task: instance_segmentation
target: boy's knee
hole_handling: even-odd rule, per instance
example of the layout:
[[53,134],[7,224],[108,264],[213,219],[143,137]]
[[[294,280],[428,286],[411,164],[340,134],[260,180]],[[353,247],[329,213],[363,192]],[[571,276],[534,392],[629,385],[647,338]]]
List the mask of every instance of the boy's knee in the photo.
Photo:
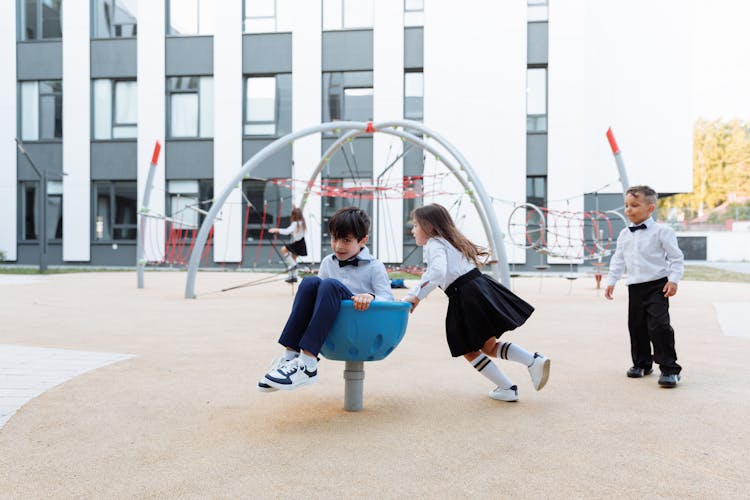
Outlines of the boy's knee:
[[317,276],[307,276],[303,278],[298,287],[298,291],[307,289],[312,288],[318,288],[323,281]]

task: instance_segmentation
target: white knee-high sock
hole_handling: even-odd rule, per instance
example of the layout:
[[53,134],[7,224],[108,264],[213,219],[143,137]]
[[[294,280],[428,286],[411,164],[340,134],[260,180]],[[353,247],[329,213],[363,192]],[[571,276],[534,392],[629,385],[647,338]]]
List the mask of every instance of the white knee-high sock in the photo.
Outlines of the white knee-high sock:
[[498,346],[497,357],[500,358],[521,363],[528,367],[534,362],[534,355],[516,344],[502,342],[498,342]]
[[472,366],[484,376],[501,388],[508,389],[513,386],[513,382],[506,376],[499,369],[492,361],[489,357],[484,354],[482,354],[471,362]]
[[295,263],[290,253],[286,253],[283,257],[284,263],[286,264],[287,268],[289,268],[293,267]]

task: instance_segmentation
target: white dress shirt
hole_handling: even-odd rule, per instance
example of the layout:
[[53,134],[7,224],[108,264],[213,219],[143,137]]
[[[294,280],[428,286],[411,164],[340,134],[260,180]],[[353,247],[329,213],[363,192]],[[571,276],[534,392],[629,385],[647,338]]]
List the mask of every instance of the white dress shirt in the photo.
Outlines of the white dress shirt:
[[418,284],[405,297],[416,297],[421,300],[437,287],[444,290],[459,277],[476,268],[475,264],[446,240],[440,237],[431,237],[424,247],[424,259],[427,263],[427,269],[422,275]]
[[324,279],[331,278],[339,280],[354,294],[371,293],[375,295],[375,300],[382,301],[390,301],[394,300],[387,271],[384,265],[370,254],[368,248],[364,247],[356,257],[359,262],[357,266],[350,265],[341,267],[338,260],[334,254],[329,255],[322,259],[318,274],[319,278]]
[[279,229],[279,234],[284,235],[291,235],[290,242],[293,243],[303,239],[305,234],[305,229],[299,221],[292,221],[288,227],[283,229]]
[[679,249],[675,232],[669,227],[655,222],[651,217],[642,223],[647,227],[633,232],[627,227],[622,230],[618,236],[616,250],[609,264],[609,271],[606,281],[607,286],[614,285],[622,277],[623,273],[627,268],[627,285],[649,282],[667,277],[669,282],[678,283],[684,271],[684,259],[682,251]]

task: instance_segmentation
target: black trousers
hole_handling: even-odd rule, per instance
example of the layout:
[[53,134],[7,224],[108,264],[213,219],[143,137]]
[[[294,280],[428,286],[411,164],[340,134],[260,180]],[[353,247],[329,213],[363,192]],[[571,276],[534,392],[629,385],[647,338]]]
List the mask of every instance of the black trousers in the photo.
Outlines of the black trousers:
[[[664,295],[663,288],[667,281],[667,277],[654,281],[629,285],[628,290],[629,297],[628,320],[633,366],[651,370],[652,362],[658,363],[663,374],[675,374],[680,373],[681,367],[677,362],[677,357],[675,349],[674,331],[670,324],[669,309],[669,300]],[[653,357],[650,346],[653,345]]]

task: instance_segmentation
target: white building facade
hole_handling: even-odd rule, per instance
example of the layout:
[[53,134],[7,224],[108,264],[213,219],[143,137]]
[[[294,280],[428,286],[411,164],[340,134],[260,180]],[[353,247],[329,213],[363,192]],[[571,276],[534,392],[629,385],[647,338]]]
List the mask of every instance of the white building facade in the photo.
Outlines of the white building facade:
[[[47,232],[49,264],[135,265],[139,217],[155,144],[162,144],[141,236],[148,261],[165,265],[184,265],[191,250],[190,243],[215,194],[222,192],[243,164],[264,147],[288,133],[331,120],[382,121],[406,119],[420,121],[452,143],[470,163],[490,195],[502,231],[516,205],[527,201],[562,212],[615,209],[623,204],[617,171],[604,133],[611,126],[622,148],[631,184],[647,183],[662,193],[688,192],[692,185],[692,124],[690,120],[690,10],[683,1],[548,0],[478,0],[465,5],[441,0],[163,0],[17,1],[0,21],[0,55],[4,68],[0,109],[0,248],[6,261],[32,265],[39,261],[41,231]],[[382,133],[356,138],[328,162],[315,186],[319,193],[338,188],[348,196],[312,196],[305,208],[309,260],[316,263],[328,250],[327,220],[338,207],[357,203],[373,214],[372,249],[384,262],[418,264],[422,257],[405,224],[413,207],[436,200],[450,206],[462,230],[479,244],[488,244],[482,225],[454,178],[440,176],[436,159]],[[289,144],[233,190],[215,224],[202,266],[268,267],[280,265],[268,228],[288,225],[290,208],[300,202],[307,181],[336,134],[315,134]],[[582,258],[546,257],[517,247],[506,239],[509,261],[527,269],[539,264],[581,264]],[[421,193],[417,197],[375,196],[364,188],[380,182]],[[31,164],[48,172],[47,199],[41,201],[39,179]],[[585,245],[569,229],[567,248]],[[43,201],[47,209],[47,222],[41,220]]]

